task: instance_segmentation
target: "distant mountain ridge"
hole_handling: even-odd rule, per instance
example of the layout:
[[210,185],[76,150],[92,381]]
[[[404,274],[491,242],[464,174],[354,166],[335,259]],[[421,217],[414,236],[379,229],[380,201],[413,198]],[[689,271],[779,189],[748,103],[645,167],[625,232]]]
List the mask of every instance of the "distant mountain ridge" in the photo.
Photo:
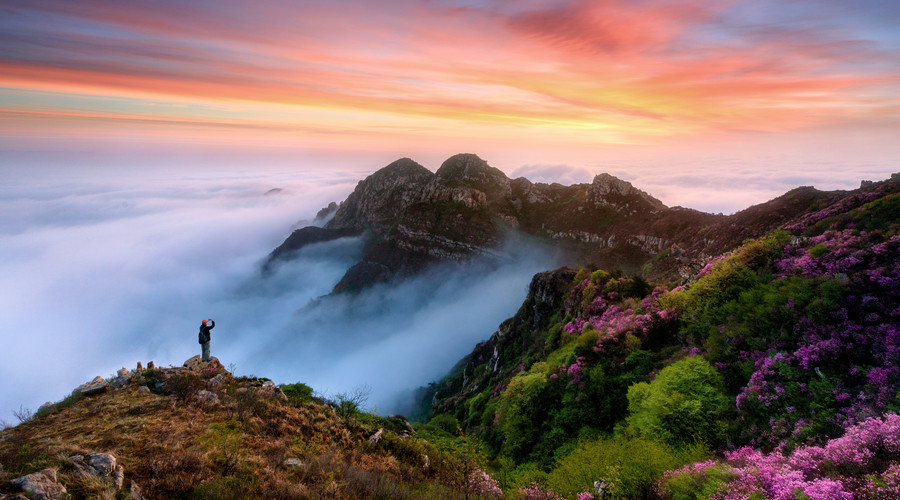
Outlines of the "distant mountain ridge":
[[516,232],[534,237],[564,252],[572,264],[590,263],[603,268],[641,274],[653,280],[677,280],[691,275],[710,258],[736,247],[745,239],[762,235],[848,194],[844,191],[823,192],[811,187],[800,187],[770,201],[727,216],[678,207],[668,207],[653,196],[610,174],[598,174],[591,183],[570,185],[534,183],[524,178],[511,179],[474,154],[458,154],[447,159],[435,173],[408,158],[401,158],[360,181],[355,190],[338,207],[333,217],[321,228],[308,227],[293,232],[269,257],[263,267],[267,270],[309,244],[350,236],[366,236],[365,254],[335,286],[335,291],[356,291],[375,283],[415,273],[438,262],[463,262],[474,257],[496,255],[509,233]]

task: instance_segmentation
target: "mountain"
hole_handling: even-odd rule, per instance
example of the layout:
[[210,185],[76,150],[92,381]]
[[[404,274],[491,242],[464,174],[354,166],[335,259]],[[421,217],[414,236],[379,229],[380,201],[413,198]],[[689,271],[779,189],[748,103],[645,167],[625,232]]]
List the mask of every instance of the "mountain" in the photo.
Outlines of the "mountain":
[[[477,345],[445,378],[419,391],[419,417],[459,428],[484,442],[504,488],[536,482],[570,499],[599,485],[615,498],[900,498],[900,415],[900,189],[900,174],[885,182],[869,183],[850,193],[823,193],[800,187],[773,201],[738,213],[710,228],[718,232],[739,221],[752,225],[751,232],[776,224],[781,226],[715,258],[677,288],[650,284],[643,278],[588,266],[558,269],[534,275],[524,304],[487,340]],[[779,215],[799,208],[801,216]]]
[[591,264],[663,281],[683,279],[711,257],[734,248],[745,239],[759,236],[818,207],[847,195],[843,192],[826,192],[801,187],[773,200],[726,217],[678,207],[669,208],[646,192],[608,174],[597,175],[590,184],[563,185],[534,183],[524,178],[512,179],[474,154],[459,154],[447,159],[434,174],[409,158],[399,159],[362,180],[324,226],[295,230],[269,257],[263,267],[266,272],[307,245],[349,236],[364,236],[366,254],[350,268],[335,287],[335,291],[354,291],[382,281],[414,274],[438,262],[464,262],[475,257],[498,257],[510,234],[526,235],[560,250],[572,264]]

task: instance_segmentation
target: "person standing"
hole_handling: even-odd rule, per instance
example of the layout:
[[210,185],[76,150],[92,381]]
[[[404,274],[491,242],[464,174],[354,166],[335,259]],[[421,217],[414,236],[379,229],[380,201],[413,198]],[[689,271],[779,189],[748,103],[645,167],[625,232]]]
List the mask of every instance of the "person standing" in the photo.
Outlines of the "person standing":
[[199,342],[202,347],[202,361],[206,362],[210,361],[210,342],[211,338],[210,331],[215,326],[215,322],[211,319],[203,319],[199,331]]

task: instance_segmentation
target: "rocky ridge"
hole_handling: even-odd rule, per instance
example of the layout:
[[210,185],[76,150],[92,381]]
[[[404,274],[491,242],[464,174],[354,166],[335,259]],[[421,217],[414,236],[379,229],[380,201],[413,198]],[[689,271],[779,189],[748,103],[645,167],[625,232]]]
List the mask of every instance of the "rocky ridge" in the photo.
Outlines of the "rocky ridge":
[[[510,234],[525,234],[564,252],[570,265],[589,263],[603,268],[641,274],[649,279],[671,281],[687,278],[712,257],[731,250],[748,238],[757,237],[851,193],[839,191],[825,192],[809,187],[796,188],[781,197],[728,216],[666,205],[630,183],[605,173],[596,176],[590,184],[563,185],[534,183],[524,178],[511,179],[474,154],[458,154],[446,160],[434,174],[408,157],[396,161],[363,179],[323,227],[307,227],[295,231],[271,253],[264,266],[266,270],[308,245],[344,237],[365,235],[365,254],[335,286],[335,291],[356,291],[378,282],[412,274],[438,262],[464,262],[475,257],[497,257]],[[873,189],[879,183],[871,183],[859,189]]]

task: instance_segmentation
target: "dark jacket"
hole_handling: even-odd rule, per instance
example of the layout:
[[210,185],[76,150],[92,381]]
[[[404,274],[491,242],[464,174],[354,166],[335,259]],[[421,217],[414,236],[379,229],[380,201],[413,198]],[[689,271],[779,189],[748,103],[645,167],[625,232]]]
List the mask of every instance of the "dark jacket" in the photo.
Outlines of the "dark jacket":
[[211,340],[210,331],[215,325],[215,323],[212,319],[205,325],[201,324],[199,332],[199,336],[198,341],[201,344],[208,342]]

